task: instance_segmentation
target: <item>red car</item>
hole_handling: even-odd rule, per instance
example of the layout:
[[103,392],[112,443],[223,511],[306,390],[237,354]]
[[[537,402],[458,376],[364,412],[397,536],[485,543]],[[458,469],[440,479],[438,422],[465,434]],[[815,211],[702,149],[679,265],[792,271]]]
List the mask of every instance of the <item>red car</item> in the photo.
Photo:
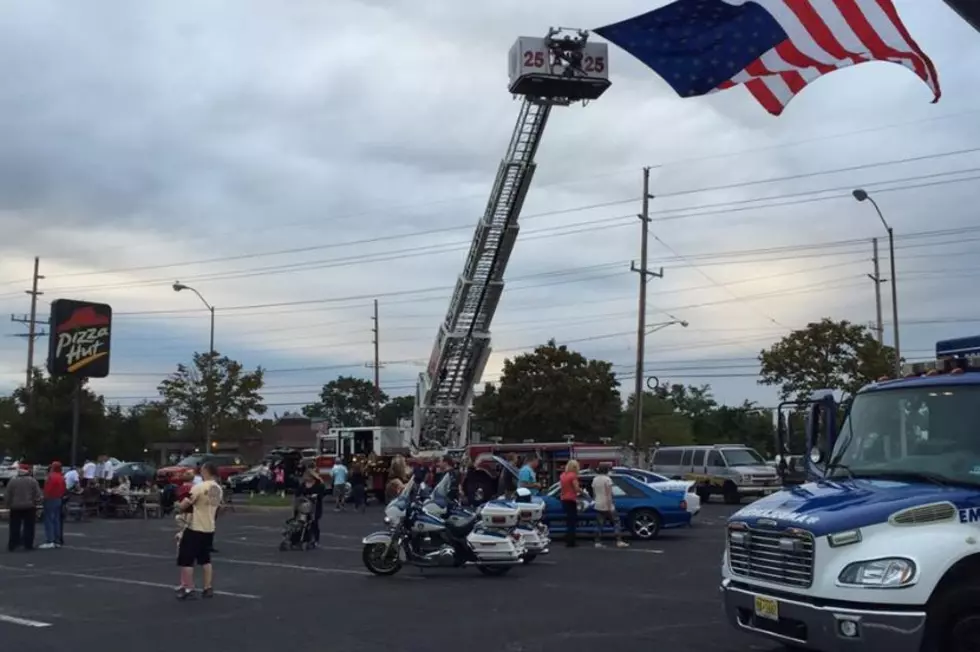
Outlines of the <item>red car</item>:
[[158,485],[175,484],[180,484],[184,472],[197,470],[202,464],[209,462],[215,465],[221,482],[226,483],[229,477],[247,470],[241,458],[235,455],[225,454],[195,454],[184,458],[175,465],[159,468],[156,477]]

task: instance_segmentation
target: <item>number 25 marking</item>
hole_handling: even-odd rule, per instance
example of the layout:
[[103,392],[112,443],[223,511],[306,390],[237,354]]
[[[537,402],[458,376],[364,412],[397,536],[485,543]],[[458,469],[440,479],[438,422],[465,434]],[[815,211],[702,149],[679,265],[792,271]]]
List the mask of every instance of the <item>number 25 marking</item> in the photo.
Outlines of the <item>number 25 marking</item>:
[[586,56],[583,61],[583,70],[587,73],[593,73],[602,74],[606,68],[605,57],[601,56],[596,57],[590,56]]
[[539,68],[543,68],[545,64],[545,54],[541,51],[524,51],[524,67]]

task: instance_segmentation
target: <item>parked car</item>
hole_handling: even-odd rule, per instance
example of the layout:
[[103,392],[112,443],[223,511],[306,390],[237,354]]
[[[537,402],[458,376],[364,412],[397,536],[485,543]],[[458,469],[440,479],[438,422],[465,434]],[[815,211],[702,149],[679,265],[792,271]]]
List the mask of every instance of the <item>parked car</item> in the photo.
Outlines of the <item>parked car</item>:
[[688,510],[692,515],[697,515],[701,508],[701,500],[696,491],[696,483],[691,480],[672,480],[666,477],[648,470],[625,467],[613,467],[612,472],[634,477],[661,491],[669,491],[683,493],[688,506]]
[[692,480],[696,482],[696,490],[703,503],[708,501],[712,495],[721,495],[727,504],[739,504],[743,497],[759,497],[769,495],[780,490],[783,486],[774,469],[768,466],[760,455],[753,449],[743,445],[731,444],[721,444],[712,446],[684,446],[659,448],[654,453],[651,467],[652,471],[675,480]]
[[[615,472],[610,474],[614,502],[622,530],[637,539],[648,540],[656,538],[662,530],[691,525],[692,514],[688,510],[685,492],[662,491],[632,476]],[[566,531],[566,522],[559,494],[561,485],[557,482],[544,493],[545,507],[544,521],[555,534]],[[584,534],[594,534],[597,527],[595,505],[590,502],[579,515],[577,530]],[[580,475],[580,484],[592,496],[591,484],[595,474],[585,472]]]
[[268,467],[260,464],[252,467],[240,473],[230,476],[228,480],[228,485],[233,492],[252,492],[260,490],[260,479],[263,473],[267,473],[267,477],[271,477],[268,473]]
[[142,486],[148,481],[156,478],[156,471],[155,467],[149,464],[138,462],[121,462],[113,468],[113,478],[119,478],[128,477],[132,486]]
[[247,468],[242,462],[241,458],[235,455],[223,454],[195,454],[184,458],[175,465],[161,468],[157,470],[156,475],[157,483],[161,485],[172,484],[179,484],[184,473],[189,470],[194,471],[207,461],[216,465],[220,481],[225,484],[230,477],[243,471]]

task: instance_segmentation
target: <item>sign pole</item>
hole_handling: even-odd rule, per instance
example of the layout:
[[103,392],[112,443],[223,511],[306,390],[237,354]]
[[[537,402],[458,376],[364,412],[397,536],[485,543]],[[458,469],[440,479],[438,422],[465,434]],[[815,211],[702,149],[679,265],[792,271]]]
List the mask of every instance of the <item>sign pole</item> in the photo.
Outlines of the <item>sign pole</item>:
[[71,456],[70,463],[72,468],[76,468],[78,459],[78,447],[80,424],[81,403],[82,393],[82,379],[76,376],[72,405],[72,423],[71,446]]

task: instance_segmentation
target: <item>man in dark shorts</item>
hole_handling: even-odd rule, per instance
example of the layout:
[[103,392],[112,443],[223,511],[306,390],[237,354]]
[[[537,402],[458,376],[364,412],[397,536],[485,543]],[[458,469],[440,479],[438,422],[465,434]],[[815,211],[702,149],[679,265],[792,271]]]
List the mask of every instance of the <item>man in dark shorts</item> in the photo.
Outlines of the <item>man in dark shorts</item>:
[[202,566],[203,576],[202,598],[213,598],[213,570],[211,559],[217,511],[221,503],[223,494],[220,484],[216,481],[217,471],[213,464],[205,463],[201,468],[202,481],[192,487],[189,495],[178,503],[177,509],[190,513],[190,520],[181,537],[178,547],[177,564],[180,569],[180,585],[177,591],[177,599],[185,600],[194,596],[194,565]]

